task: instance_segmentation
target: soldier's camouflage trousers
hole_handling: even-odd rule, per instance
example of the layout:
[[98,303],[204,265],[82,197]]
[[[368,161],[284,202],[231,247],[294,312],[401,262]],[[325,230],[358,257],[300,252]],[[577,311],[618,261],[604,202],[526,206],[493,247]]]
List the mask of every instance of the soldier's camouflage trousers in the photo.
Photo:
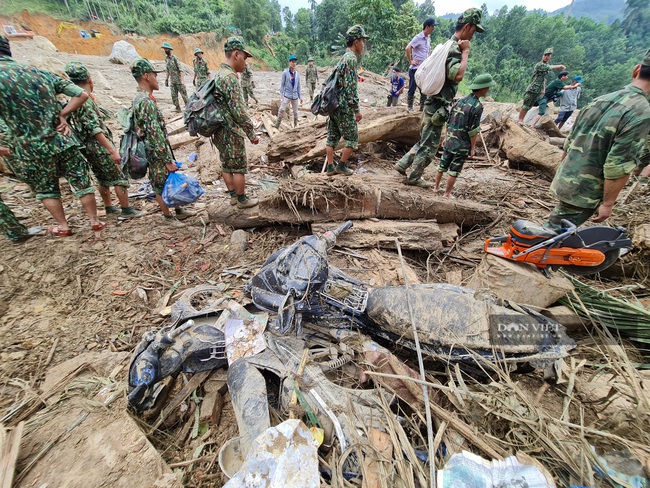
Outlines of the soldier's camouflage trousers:
[[187,105],[188,97],[185,85],[181,83],[171,83],[171,95],[172,101],[175,107],[180,111],[180,107],[178,99],[178,94],[180,93],[183,99],[185,104]]
[[561,220],[567,220],[569,221],[578,227],[584,223],[596,212],[597,208],[585,208],[579,207],[560,201],[553,210],[549,216],[548,221],[544,226],[557,232],[563,227]]
[[3,202],[0,196],[0,229],[11,241],[18,241],[28,234],[27,228],[20,223],[7,205]]
[[81,151],[84,156],[89,163],[91,169],[99,185],[107,187],[121,186],[127,188],[129,187],[129,182],[114,162],[106,149],[94,140],[87,145]]
[[216,131],[212,137],[212,142],[219,151],[219,154],[222,165],[222,171],[228,173],[247,173],[247,162],[245,146],[245,139],[235,132],[227,128],[223,128]]
[[308,88],[310,99],[312,102],[316,87],[316,83],[314,82],[309,82],[308,84]]
[[242,85],[242,91],[245,103],[246,104],[248,104],[248,101],[249,97],[257,101],[257,100],[254,94],[253,89],[251,85]]
[[197,75],[196,84],[196,88],[197,90],[204,84],[209,80],[209,77],[205,76],[206,77],[198,76]]
[[425,170],[431,163],[437,151],[440,144],[441,134],[445,121],[440,109],[432,112],[432,106],[425,105],[421,121],[420,136],[420,141],[413,146],[410,151],[401,158],[397,164],[405,170],[412,166],[411,172],[408,177],[408,182],[412,183],[421,178]]

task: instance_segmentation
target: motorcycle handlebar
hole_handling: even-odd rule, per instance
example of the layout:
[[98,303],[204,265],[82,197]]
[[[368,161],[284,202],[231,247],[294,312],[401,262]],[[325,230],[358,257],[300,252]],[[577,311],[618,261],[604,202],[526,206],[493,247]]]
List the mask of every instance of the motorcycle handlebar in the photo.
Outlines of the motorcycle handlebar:
[[336,237],[353,226],[353,222],[350,220],[348,220],[339,227],[333,231],[332,232]]

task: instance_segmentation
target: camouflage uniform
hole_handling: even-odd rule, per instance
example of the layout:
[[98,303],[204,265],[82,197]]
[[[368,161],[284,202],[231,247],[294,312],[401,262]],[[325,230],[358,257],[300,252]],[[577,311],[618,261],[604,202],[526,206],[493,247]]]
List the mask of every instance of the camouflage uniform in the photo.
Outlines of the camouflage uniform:
[[207,62],[202,58],[197,57],[196,55],[193,63],[196,76],[196,86],[197,88],[201,86],[208,81],[209,77],[209,68]]
[[357,88],[358,83],[357,66],[358,63],[356,55],[351,51],[347,50],[340,60],[336,68],[338,81],[337,82],[339,97],[339,106],[329,117],[327,127],[327,137],[326,146],[328,146],[336,148],[341,137],[344,139],[344,147],[356,148],[358,143],[358,132],[357,123],[355,119],[355,114],[359,112],[359,102]]
[[13,213],[0,197],[0,230],[6,234],[7,238],[15,242],[19,242],[29,235],[26,227],[19,222]]
[[[81,152],[89,163],[99,185],[106,187],[121,186],[125,188],[129,188],[129,183],[112,159],[108,150],[97,141],[96,134],[102,134],[113,144],[112,133],[104,122],[104,116],[97,105],[91,93],[89,99],[77,110],[69,116],[68,121],[82,144]],[[73,82],[85,82],[89,76],[86,68],[83,64],[76,62],[66,64],[66,72]]]
[[557,171],[550,188],[551,192],[561,201],[549,217],[548,226],[555,229],[561,228],[560,220],[564,218],[578,226],[585,222],[596,210],[603,198],[605,179],[615,180],[630,174],[636,167],[638,158],[650,130],[650,96],[637,87],[628,84],[624,89],[599,97],[581,111],[571,132],[565,142],[564,148],[567,154]]
[[548,102],[550,101],[554,101],[560,96],[562,96],[563,91],[563,87],[567,85],[567,84],[559,78],[557,78],[550,83],[550,84],[546,86],[544,93],[542,97],[538,99],[538,103],[539,107],[538,114],[541,115],[545,115]]
[[222,108],[224,121],[223,125],[212,137],[212,141],[219,151],[222,164],[222,171],[228,173],[247,173],[247,164],[245,146],[245,136],[252,142],[257,137],[251,120],[247,113],[241,88],[234,71],[228,64],[222,64],[220,69],[215,75],[215,89],[214,96]]
[[642,169],[650,165],[650,133],[647,138],[646,143],[641,152],[638,159],[637,167]]
[[471,148],[470,137],[477,135],[480,131],[480,122],[483,110],[483,107],[478,97],[473,93],[455,102],[452,108],[448,124],[447,134],[444,146],[444,152],[439,164],[437,171],[441,173],[447,172],[451,176],[457,177],[460,173]]
[[245,105],[248,104],[249,95],[252,99],[257,100],[254,95],[252,82],[251,78],[253,73],[247,62],[244,70],[241,74],[241,86]]
[[179,59],[174,55],[172,54],[165,59],[166,65],[166,70],[169,76],[169,80],[171,92],[172,101],[178,111],[181,108],[178,100],[178,95],[180,92],[185,104],[187,104],[188,98],[185,86],[181,81],[181,69]]
[[458,39],[455,35],[450,38],[454,41],[450,48],[446,62],[446,71],[447,75],[444,86],[437,95],[427,97],[421,119],[420,134],[420,141],[414,145],[412,149],[396,164],[405,172],[409,166],[413,166],[408,178],[408,183],[414,183],[421,178],[425,170],[430,164],[439,147],[442,130],[449,116],[449,110],[459,85],[454,80],[460,68],[461,58],[461,52],[458,43]]
[[318,71],[315,65],[309,66],[308,64],[306,71],[306,76],[305,76],[310,98],[310,101],[312,101],[318,80]]
[[534,66],[534,70],[531,81],[526,90],[523,100],[523,110],[528,110],[534,106],[540,98],[544,89],[549,71],[551,71],[551,66],[547,63],[540,61]]
[[169,172],[166,168],[166,164],[173,161],[173,157],[167,137],[167,133],[164,118],[156,103],[155,98],[145,91],[138,89],[133,102],[133,121],[138,137],[145,141],[147,164],[148,162],[148,176],[155,194],[161,195]]
[[62,134],[56,131],[61,107],[56,98],[56,94],[63,94],[73,97],[78,96],[84,91],[72,83],[46,71],[17,63],[10,56],[0,56],[0,145],[9,148],[13,154],[5,159],[8,166],[20,180],[28,184],[40,200],[47,198],[60,199],[59,177],[65,177],[74,189],[75,196],[79,198],[95,192],[91,185],[87,163],[79,151],[76,139]]

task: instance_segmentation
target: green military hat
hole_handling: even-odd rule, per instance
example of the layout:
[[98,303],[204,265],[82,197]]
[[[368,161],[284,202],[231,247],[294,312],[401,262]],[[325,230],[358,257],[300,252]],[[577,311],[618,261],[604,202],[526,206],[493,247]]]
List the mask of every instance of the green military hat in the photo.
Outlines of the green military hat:
[[366,35],[363,25],[357,24],[348,29],[346,33],[346,38],[350,40],[363,39],[367,39],[370,37]]
[[173,48],[169,42],[164,42],[161,46],[162,49],[166,49],[173,50]]
[[470,90],[478,90],[489,87],[492,87],[496,85],[496,83],[491,75],[486,73],[487,74],[481,74],[475,77],[472,83],[469,87]]
[[482,10],[475,8],[471,8],[466,10],[458,20],[458,24],[471,24],[476,25],[477,32],[481,33],[485,31],[485,30],[481,23],[482,19]]
[[646,53],[644,58],[641,64],[643,65],[641,66],[646,66],[646,67],[650,66],[650,48]]
[[74,82],[83,82],[88,80],[89,74],[87,68],[80,62],[71,61],[73,62],[68,62],[65,66],[65,72],[69,79]]
[[237,50],[244,52],[249,58],[254,56],[245,48],[245,44],[243,38],[238,36],[234,36],[228,38],[224,45],[224,51],[227,52]]
[[314,61],[314,60],[313,56],[309,56],[308,58],[308,62],[310,61]]
[[4,35],[0,34],[0,55],[6,55],[11,56],[11,53],[9,41]]
[[134,61],[131,67],[131,72],[135,79],[145,74],[150,72],[159,73],[164,70],[156,70],[152,63],[148,59],[144,58],[141,58]]
[[544,53],[544,55],[553,54],[553,48],[548,48],[544,51],[543,55]]
[[198,53],[203,53],[203,51],[199,48],[195,48],[194,53],[195,57]]

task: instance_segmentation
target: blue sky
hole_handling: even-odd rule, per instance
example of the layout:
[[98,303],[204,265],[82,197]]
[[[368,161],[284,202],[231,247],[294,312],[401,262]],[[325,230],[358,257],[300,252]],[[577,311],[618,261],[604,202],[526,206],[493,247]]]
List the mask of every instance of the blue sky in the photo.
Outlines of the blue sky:
[[[569,4],[571,0],[485,0],[490,12],[500,9],[504,5],[511,7],[517,5],[525,5],[529,10],[538,9],[543,9],[549,11],[554,11]],[[475,7],[480,7],[484,0],[438,0],[435,2],[436,14],[441,15],[460,12],[468,8]],[[300,8],[309,8],[309,4],[308,0],[280,0],[281,7],[288,6],[294,14]]]

